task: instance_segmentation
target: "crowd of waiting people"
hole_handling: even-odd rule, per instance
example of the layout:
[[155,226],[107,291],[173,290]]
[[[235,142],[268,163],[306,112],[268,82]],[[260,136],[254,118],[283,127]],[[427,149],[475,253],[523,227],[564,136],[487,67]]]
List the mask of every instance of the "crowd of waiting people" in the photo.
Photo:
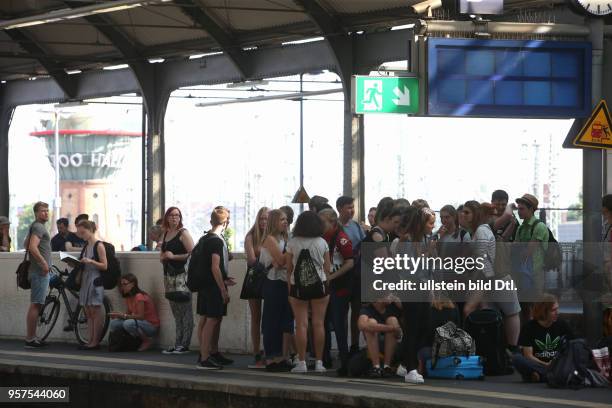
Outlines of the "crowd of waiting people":
[[[460,326],[468,315],[483,307],[492,308],[502,315],[508,357],[525,381],[542,381],[545,368],[558,352],[561,338],[572,338],[573,334],[567,322],[558,319],[559,303],[555,297],[547,294],[538,302],[521,305],[515,293],[495,302],[487,302],[475,295],[465,302],[453,302],[447,295],[434,296],[429,302],[400,302],[392,298],[382,298],[375,302],[361,302],[360,249],[363,242],[388,242],[395,253],[406,251],[416,256],[444,250],[444,243],[479,242],[475,250],[484,252],[492,263],[482,271],[484,279],[492,276],[496,242],[525,242],[535,272],[544,268],[544,256],[549,240],[549,229],[535,215],[539,202],[532,194],[525,194],[511,203],[505,190],[497,190],[492,195],[490,204],[468,201],[457,208],[447,204],[439,212],[441,227],[435,231],[436,215],[426,201],[384,198],[367,213],[368,225],[354,221],[354,199],[346,196],[338,198],[334,209],[324,197],[316,196],[310,200],[308,211],[301,212],[294,223],[294,212],[289,205],[278,209],[260,208],[244,242],[248,270],[261,270],[266,275],[259,292],[241,298],[248,302],[251,320],[252,368],[278,372],[325,372],[336,365],[338,375],[365,375],[372,378],[400,376],[410,383],[423,383],[435,329],[450,321]],[[220,329],[230,300],[228,287],[237,284],[229,274],[229,263],[232,258],[222,234],[230,223],[230,210],[220,206],[213,209],[210,220],[211,228],[195,245],[192,236],[183,226],[182,212],[176,207],[169,207],[161,221],[149,231],[149,238],[156,242],[165,278],[171,277],[172,295],[166,294],[175,322],[175,343],[164,354],[188,353],[194,327],[191,292],[185,290],[176,292],[176,287],[185,287],[186,272],[189,259],[197,254],[202,276],[197,292],[197,312],[200,318],[196,331],[199,344],[198,369],[216,370],[234,362],[219,352]],[[30,228],[26,245],[30,253],[31,304],[27,316],[26,348],[38,348],[46,345],[35,337],[36,319],[48,291],[51,251],[80,250],[83,267],[79,296],[89,321],[89,343],[79,347],[84,350],[99,349],[100,331],[103,323],[102,306],[104,291],[100,283],[100,275],[108,266],[103,244],[95,239],[96,225],[84,216],[76,219],[76,233],[69,232],[67,219],[57,220],[58,234],[51,239],[45,225],[49,217],[48,205],[39,202],[34,207],[36,220]],[[139,350],[149,349],[160,326],[160,320],[151,297],[139,288],[136,275],[126,274],[120,277],[119,289],[126,302],[126,312],[112,312],[110,331],[122,330],[142,340]],[[607,225],[603,241],[612,242],[612,196],[604,196],[602,212]],[[11,244],[6,217],[0,217],[0,249],[8,250]],[[612,304],[604,313],[604,336],[612,337]],[[303,286],[295,276],[307,268],[312,285]],[[331,350],[333,332],[338,352],[338,364],[334,364]],[[365,360],[367,368],[357,374],[356,362]],[[360,338],[365,341],[366,349],[360,350]],[[522,222],[513,216],[515,209]]]

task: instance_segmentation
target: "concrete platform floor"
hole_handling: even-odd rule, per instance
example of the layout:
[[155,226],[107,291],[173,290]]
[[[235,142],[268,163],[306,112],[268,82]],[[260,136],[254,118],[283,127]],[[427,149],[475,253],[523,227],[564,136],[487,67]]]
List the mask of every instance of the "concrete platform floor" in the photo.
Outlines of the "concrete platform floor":
[[175,389],[213,391],[238,396],[251,396],[255,398],[270,398],[269,408],[288,407],[293,402],[315,406],[322,405],[384,407],[532,407],[536,408],[577,407],[601,408],[612,407],[612,388],[604,389],[561,390],[548,388],[545,384],[526,384],[521,382],[518,375],[495,377],[488,377],[483,381],[467,381],[426,379],[425,385],[412,385],[404,383],[402,378],[378,380],[336,377],[335,373],[298,375],[289,373],[269,373],[264,370],[251,370],[246,367],[251,361],[250,356],[231,356],[236,362],[222,371],[205,371],[196,369],[196,352],[183,355],[162,355],[160,350],[137,353],[110,353],[106,350],[94,351],[78,351],[75,344],[51,343],[48,347],[38,350],[23,349],[23,340],[0,340],[0,378],[8,379],[12,375],[29,375],[57,379],[62,378],[68,381],[100,381]]

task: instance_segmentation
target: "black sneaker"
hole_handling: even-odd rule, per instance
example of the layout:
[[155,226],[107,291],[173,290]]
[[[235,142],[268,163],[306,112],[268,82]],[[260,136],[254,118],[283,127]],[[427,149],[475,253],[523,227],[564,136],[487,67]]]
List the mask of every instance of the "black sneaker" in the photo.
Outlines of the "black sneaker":
[[70,332],[74,331],[74,326],[72,324],[68,324],[64,326],[63,329],[64,332]]
[[171,353],[171,354],[175,354],[179,355],[189,353],[190,351],[188,347],[181,346],[177,346]]
[[196,366],[197,369],[208,370],[220,370],[224,367],[223,366],[219,364],[210,357],[206,360],[202,361],[200,361]]
[[332,369],[333,367],[333,361],[330,356],[330,358],[324,358],[323,361],[323,366],[327,369]]
[[31,349],[36,349],[44,347],[44,345],[37,339],[32,339],[34,340],[26,341],[25,340],[24,348]]
[[383,376],[383,370],[379,367],[372,367],[366,374],[368,378],[377,379],[382,378]]
[[218,353],[211,354],[209,358],[211,358],[217,363],[220,365],[230,365],[234,363],[235,362],[231,359],[224,357],[220,352],[216,352]]
[[293,367],[287,361],[283,360],[283,361],[266,365],[266,370],[270,372],[290,372]]
[[385,378],[393,378],[397,376],[396,372],[397,370],[389,366],[385,366],[383,370],[382,371],[382,376]]

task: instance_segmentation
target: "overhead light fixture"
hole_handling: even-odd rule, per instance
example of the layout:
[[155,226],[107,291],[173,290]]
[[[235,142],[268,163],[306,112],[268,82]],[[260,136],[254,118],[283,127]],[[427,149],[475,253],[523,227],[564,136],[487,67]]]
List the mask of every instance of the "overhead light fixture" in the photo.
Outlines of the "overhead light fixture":
[[406,24],[397,26],[394,26],[389,30],[393,31],[407,29],[413,29],[415,26],[414,22],[410,24]]
[[286,45],[290,45],[303,44],[312,42],[323,41],[325,37],[311,37],[313,38],[309,38],[291,41],[281,43],[282,46]]
[[0,29],[8,30],[12,29],[28,27],[67,20],[84,17],[92,15],[120,11],[138,7],[153,5],[172,1],[170,0],[118,0],[98,3],[93,5],[74,8],[70,8],[51,11],[44,14],[36,15],[17,19],[7,20],[0,22]]
[[54,106],[55,109],[60,109],[74,107],[80,106],[84,106],[88,105],[88,103],[81,100],[77,100],[79,101],[69,101],[56,104]]
[[103,70],[114,70],[130,68],[128,64],[118,64],[120,65],[115,65],[103,67]]
[[190,55],[189,58],[190,60],[195,59],[197,59],[210,56],[222,55],[224,53],[221,51],[217,52],[213,52],[198,54]]
[[207,107],[241,103],[259,102],[273,100],[291,100],[298,101],[306,97],[311,96],[323,95],[343,92],[343,88],[337,88],[335,89],[317,91],[307,91],[295,93],[274,95],[259,96],[214,102],[209,102],[199,103],[194,106],[198,107]]
[[82,71],[77,69],[73,70],[66,70],[66,74],[71,75],[78,74],[82,73]]
[[232,83],[226,85],[226,88],[234,89],[235,88],[250,88],[255,86],[259,86],[268,85],[269,83],[268,81],[264,80],[259,80],[257,81],[246,81],[242,82]]
[[300,186],[296,192],[291,202],[297,204],[305,204],[309,202],[310,198],[308,194],[303,186]]

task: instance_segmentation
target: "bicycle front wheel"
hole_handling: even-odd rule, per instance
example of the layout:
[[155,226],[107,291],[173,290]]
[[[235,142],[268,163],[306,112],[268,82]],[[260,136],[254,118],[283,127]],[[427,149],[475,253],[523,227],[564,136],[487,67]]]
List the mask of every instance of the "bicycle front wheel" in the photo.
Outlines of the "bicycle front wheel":
[[[88,322],[84,307],[79,304],[76,309],[75,316],[76,314],[76,321],[74,327],[76,339],[81,344],[85,344],[89,343],[89,329]],[[100,337],[100,341],[103,339],[109,327],[110,319],[108,315],[111,310],[110,300],[105,295],[104,298],[101,313],[103,313],[104,322]]]
[[47,296],[45,303],[40,310],[38,320],[37,318],[36,332],[36,336],[43,342],[51,333],[55,325],[59,315],[61,305],[59,299],[55,296]]

